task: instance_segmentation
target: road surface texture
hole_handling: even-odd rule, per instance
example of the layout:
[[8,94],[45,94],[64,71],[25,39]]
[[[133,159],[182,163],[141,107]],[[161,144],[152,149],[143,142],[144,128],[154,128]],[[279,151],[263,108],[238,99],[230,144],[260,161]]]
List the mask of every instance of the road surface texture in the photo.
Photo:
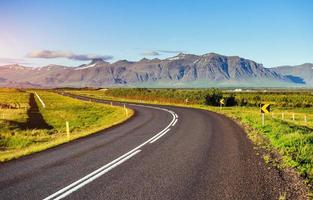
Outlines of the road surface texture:
[[[134,109],[136,113],[134,117],[124,123],[93,135],[70,142],[51,149],[2,164],[0,164],[0,199],[91,199],[153,199],[157,200],[166,199],[175,199],[180,200],[187,199],[279,199],[279,188],[283,188],[283,183],[277,172],[266,167],[260,157],[256,156],[251,143],[242,129],[236,123],[221,115],[203,110],[165,106],[148,106],[132,104],[126,104],[129,108]],[[92,100],[85,97],[76,97],[85,100]],[[106,101],[96,100],[104,103]]]

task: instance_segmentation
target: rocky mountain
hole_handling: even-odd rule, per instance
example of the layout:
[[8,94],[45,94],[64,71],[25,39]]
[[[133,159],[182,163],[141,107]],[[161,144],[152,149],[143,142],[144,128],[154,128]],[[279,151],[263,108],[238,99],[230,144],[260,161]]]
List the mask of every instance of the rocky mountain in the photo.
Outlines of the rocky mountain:
[[293,79],[294,82],[303,83],[307,85],[308,86],[313,87],[313,64],[311,63],[305,63],[305,64],[294,66],[281,66],[274,68],[273,69],[277,72],[282,74],[291,79]]
[[298,82],[291,78],[282,74],[277,70],[268,69],[253,61],[235,56],[225,56],[213,53],[201,55],[185,54],[181,53],[176,56],[161,60],[159,59],[143,59],[137,62],[132,62],[125,60],[121,60],[114,63],[109,63],[99,59],[92,60],[91,63],[75,67],[70,67],[55,65],[50,65],[38,68],[29,67],[25,67],[18,65],[8,65],[0,67],[0,86],[10,86],[11,83],[27,83],[27,85],[34,85],[42,87],[102,87],[127,86],[150,87],[220,87],[218,86],[238,87],[242,86],[247,87],[281,87],[303,85],[303,83]]

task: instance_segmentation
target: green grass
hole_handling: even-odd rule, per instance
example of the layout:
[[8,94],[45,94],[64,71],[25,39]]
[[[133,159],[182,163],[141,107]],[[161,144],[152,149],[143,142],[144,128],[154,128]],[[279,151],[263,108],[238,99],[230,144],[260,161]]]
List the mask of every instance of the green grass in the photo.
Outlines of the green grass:
[[27,122],[27,110],[29,107],[29,93],[13,89],[0,89],[0,148],[0,158],[3,151],[10,150],[16,147],[21,148],[29,145],[30,141],[24,135],[26,134],[21,134],[19,128],[19,124]]
[[255,131],[260,134],[264,137],[269,140],[271,147],[275,148],[283,158],[283,167],[291,167],[295,168],[299,171],[301,175],[307,178],[311,181],[313,180],[313,130],[311,127],[303,125],[300,123],[298,123],[282,120],[278,118],[272,118],[270,114],[265,115],[265,126],[261,126],[261,121],[260,112],[258,108],[233,107],[231,108],[226,108],[221,111],[219,111],[215,108],[204,108],[206,109],[213,110],[224,114],[238,120],[243,124],[250,127]]
[[[279,152],[282,158],[278,167],[282,167],[286,168],[291,167],[297,169],[297,171],[311,183],[313,182],[313,115],[312,108],[297,108],[271,107],[274,112],[274,117],[270,114],[266,114],[265,119],[265,126],[261,126],[261,118],[260,109],[257,107],[242,107],[238,106],[230,107],[224,107],[221,111],[219,107],[208,106],[201,104],[187,104],[176,102],[172,99],[160,98],[162,99],[155,98],[155,100],[146,100],[142,101],[136,96],[121,97],[115,96],[108,96],[109,92],[102,90],[68,90],[67,92],[80,95],[109,100],[113,100],[139,102],[154,104],[172,105],[197,108],[208,110],[220,113],[232,118],[242,124],[242,126],[246,128],[246,131],[253,142],[270,152]],[[295,121],[291,120],[292,113],[295,113],[296,117]],[[285,119],[281,120],[281,113],[285,112]],[[303,115],[307,115],[307,123],[304,123]],[[269,156],[265,155],[265,161],[270,162]]]
[[1,127],[5,126],[4,119],[10,120],[18,122],[25,122],[27,118],[27,110],[29,107],[29,103],[28,101],[29,97],[29,93],[24,92],[14,89],[2,89],[0,88],[0,120]]
[[[27,110],[29,107],[29,92],[34,92],[32,91],[25,92],[14,90],[0,90],[0,102],[4,104],[19,102],[23,106],[19,109],[1,109],[0,116],[2,118],[1,113],[5,113],[4,118],[0,120],[0,161],[5,161],[36,152],[82,137],[86,136],[124,121],[133,115],[133,111],[128,108],[128,116],[126,116],[124,108],[113,106],[77,100],[69,97],[65,97],[52,92],[38,90],[37,92],[42,99],[46,103],[46,108],[43,108],[37,97],[35,98],[41,113],[44,119],[53,129],[37,129],[31,130],[22,128],[18,123],[25,123],[27,120]],[[68,121],[70,125],[70,137],[66,133],[65,121]]]

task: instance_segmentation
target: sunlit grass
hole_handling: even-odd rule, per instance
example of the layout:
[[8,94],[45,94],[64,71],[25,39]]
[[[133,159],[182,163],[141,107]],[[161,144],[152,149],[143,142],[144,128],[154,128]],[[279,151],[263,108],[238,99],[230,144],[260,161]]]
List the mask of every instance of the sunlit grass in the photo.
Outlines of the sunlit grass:
[[[17,125],[16,122],[22,123],[26,123],[27,119],[27,108],[29,108],[29,93],[34,91],[23,92],[19,91],[0,91],[0,102],[5,103],[14,102],[18,102],[24,107],[20,109],[4,109],[0,110],[0,161],[5,161],[35,152],[39,151],[94,133],[122,122],[133,115],[133,111],[128,108],[128,116],[126,116],[124,108],[113,106],[77,100],[69,97],[65,97],[55,93],[39,90],[37,92],[47,106],[44,109],[37,98],[35,98],[44,119],[53,128],[49,130],[47,129],[42,129],[26,130]],[[70,133],[69,138],[66,132],[65,122],[68,121],[70,125]],[[5,114],[3,119],[1,118],[3,113]]]

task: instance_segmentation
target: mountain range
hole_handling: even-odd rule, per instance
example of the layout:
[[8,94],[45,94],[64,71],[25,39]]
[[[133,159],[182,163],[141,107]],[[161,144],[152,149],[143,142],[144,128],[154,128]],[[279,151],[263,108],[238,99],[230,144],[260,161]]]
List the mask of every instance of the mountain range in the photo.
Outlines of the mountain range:
[[120,87],[124,86],[133,87],[313,87],[313,64],[305,64],[298,66],[284,66],[272,68],[266,68],[262,65],[251,60],[242,58],[237,56],[227,56],[211,53],[201,55],[185,54],[181,53],[176,56],[164,59],[148,59],[144,58],[140,61],[134,62],[122,60],[112,63],[106,62],[101,59],[94,59],[88,64],[81,65],[77,67],[70,67],[58,65],[50,65],[42,67],[27,67],[19,65],[6,65],[0,67],[0,87],[39,87],[43,88],[64,87]]
[[313,87],[313,64],[311,63],[305,63],[305,64],[293,66],[281,66],[273,68],[276,72],[280,73],[285,76],[290,78],[291,79],[295,82],[301,83],[305,84],[310,87]]

